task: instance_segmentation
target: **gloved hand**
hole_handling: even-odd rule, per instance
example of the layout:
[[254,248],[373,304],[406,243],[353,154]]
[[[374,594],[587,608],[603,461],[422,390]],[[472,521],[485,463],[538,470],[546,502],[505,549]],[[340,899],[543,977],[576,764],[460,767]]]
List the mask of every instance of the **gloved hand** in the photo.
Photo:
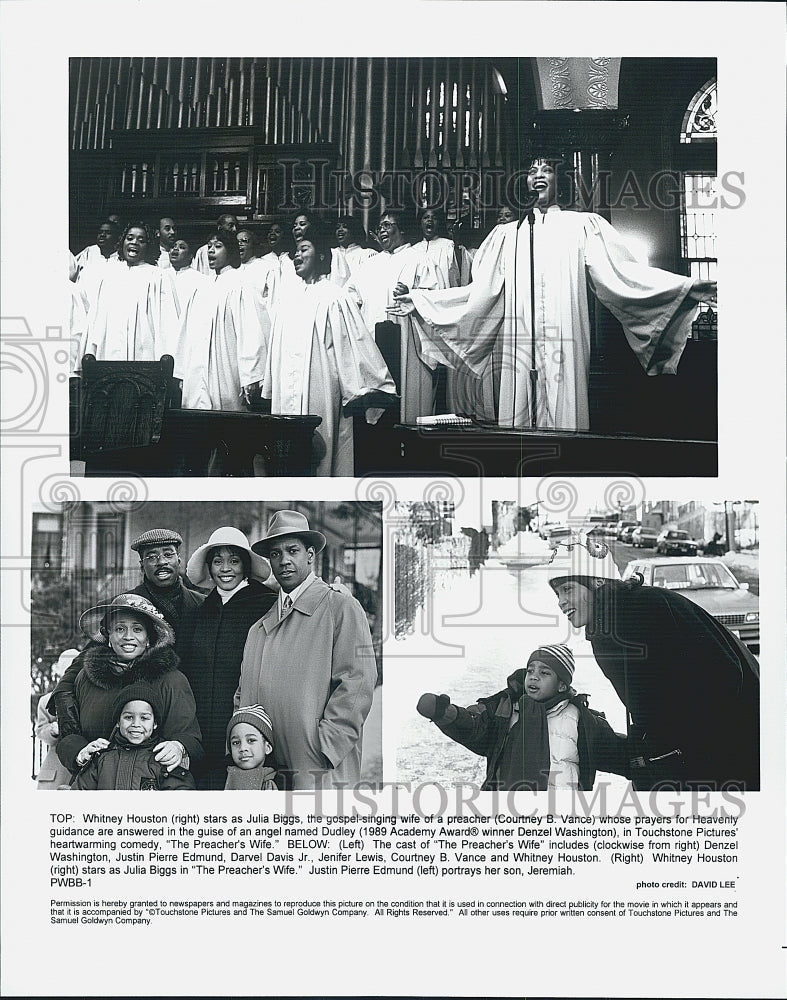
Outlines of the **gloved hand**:
[[451,704],[449,696],[443,694],[439,696],[431,693],[425,693],[420,697],[416,707],[419,714],[435,722],[444,721],[453,721],[456,717],[456,708]]

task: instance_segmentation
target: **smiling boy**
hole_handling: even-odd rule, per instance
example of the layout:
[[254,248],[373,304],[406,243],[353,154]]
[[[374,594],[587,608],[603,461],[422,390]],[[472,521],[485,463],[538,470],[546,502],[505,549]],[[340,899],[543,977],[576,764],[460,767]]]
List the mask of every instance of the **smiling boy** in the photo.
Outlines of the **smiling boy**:
[[194,790],[194,778],[186,768],[179,766],[170,771],[154,757],[159,742],[157,720],[164,716],[160,700],[155,690],[148,683],[136,682],[120,689],[113,706],[113,730],[107,747],[93,754],[74,779],[71,790],[132,790],[153,791]]
[[587,696],[576,693],[571,685],[574,671],[573,653],[564,645],[548,645],[534,649],[525,666],[509,675],[505,689],[466,708],[454,706],[446,695],[423,694],[419,700],[416,711],[432,721],[448,736],[472,751],[487,758],[487,771],[482,790],[544,790],[549,787],[592,789],[597,769],[626,775],[629,770],[626,738],[613,732],[602,714],[587,708]]
[[273,732],[269,716],[261,704],[240,708],[234,712],[227,727],[227,746],[233,762],[227,769],[227,779],[225,790],[272,790],[276,788],[274,781],[275,771],[272,767],[265,767],[265,759],[273,750]]

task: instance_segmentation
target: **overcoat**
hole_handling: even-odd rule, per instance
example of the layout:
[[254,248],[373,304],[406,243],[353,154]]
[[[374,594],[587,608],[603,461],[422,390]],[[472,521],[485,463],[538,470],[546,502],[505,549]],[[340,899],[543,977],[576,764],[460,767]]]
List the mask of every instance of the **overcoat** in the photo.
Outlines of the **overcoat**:
[[236,693],[235,706],[263,704],[271,719],[275,743],[273,759],[278,770],[290,773],[293,788],[353,786],[360,780],[363,725],[369,712],[376,678],[376,668],[368,621],[358,600],[316,578],[297,598],[290,612],[280,620],[277,605],[250,629],[243,655],[239,688]]
[[73,773],[77,771],[76,756],[83,747],[98,737],[109,739],[114,727],[112,715],[114,703],[120,688],[143,680],[155,690],[162,705],[163,716],[157,730],[160,740],[177,740],[181,742],[192,763],[202,757],[201,739],[193,695],[187,679],[178,668],[178,657],[170,646],[158,643],[131,664],[125,673],[118,675],[112,669],[114,657],[109,645],[97,644],[87,647],[72,663],[80,668],[71,692],[62,692],[59,684],[50,703],[55,702],[60,733],[57,751],[60,760]]
[[[680,750],[682,763],[673,776],[687,785],[709,783],[718,788],[730,781],[751,790],[759,789],[759,664],[743,643],[709,613],[675,591],[643,586],[632,590],[609,582],[595,593],[592,620],[585,630],[596,660],[629,711],[649,757]],[[648,787],[635,778],[638,787]]]
[[253,578],[247,586],[239,590],[223,605],[216,589],[212,591],[200,606],[184,618],[180,628],[176,647],[181,658],[181,668],[188,679],[195,697],[197,716],[200,725],[205,756],[199,764],[192,768],[200,788],[224,789],[226,778],[225,742],[227,724],[233,711],[233,698],[238,686],[242,657],[249,628],[267,613],[277,600],[276,593]]

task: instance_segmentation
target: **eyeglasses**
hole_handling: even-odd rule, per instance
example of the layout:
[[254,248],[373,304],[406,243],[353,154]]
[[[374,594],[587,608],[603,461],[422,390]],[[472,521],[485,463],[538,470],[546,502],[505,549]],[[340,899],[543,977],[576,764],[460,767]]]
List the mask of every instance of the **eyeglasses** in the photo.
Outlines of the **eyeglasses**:
[[589,555],[595,558],[603,559],[610,554],[610,548],[606,543],[588,539],[569,542],[556,542],[552,553],[546,565],[552,564],[558,553],[558,548],[562,547],[570,551],[577,547],[581,547],[585,548]]
[[149,564],[155,564],[162,560],[167,561],[171,561],[177,557],[177,552],[173,549],[166,549],[158,551],[152,551],[143,555],[143,561]]

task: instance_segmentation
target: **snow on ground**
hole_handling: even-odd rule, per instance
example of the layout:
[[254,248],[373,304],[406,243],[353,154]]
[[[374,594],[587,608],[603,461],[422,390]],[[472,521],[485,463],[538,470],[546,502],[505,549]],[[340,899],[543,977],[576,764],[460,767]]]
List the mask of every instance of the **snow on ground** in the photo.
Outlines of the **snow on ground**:
[[[590,646],[560,613],[542,567],[510,573],[502,563],[492,560],[471,579],[466,570],[438,571],[436,587],[415,624],[413,634],[401,640],[390,640],[384,652],[386,667],[385,726],[396,733],[396,778],[413,783],[434,782],[444,785],[460,782],[482,783],[486,762],[447,738],[433,724],[419,716],[414,707],[423,692],[447,693],[456,704],[466,705],[502,689],[510,672],[526,664],[529,654],[539,645],[564,642],[572,648],[576,663],[574,688],[589,695],[591,708],[604,712],[614,730],[625,734],[625,711],[615,692],[594,661]],[[609,776],[615,787],[623,787],[626,779]]]

